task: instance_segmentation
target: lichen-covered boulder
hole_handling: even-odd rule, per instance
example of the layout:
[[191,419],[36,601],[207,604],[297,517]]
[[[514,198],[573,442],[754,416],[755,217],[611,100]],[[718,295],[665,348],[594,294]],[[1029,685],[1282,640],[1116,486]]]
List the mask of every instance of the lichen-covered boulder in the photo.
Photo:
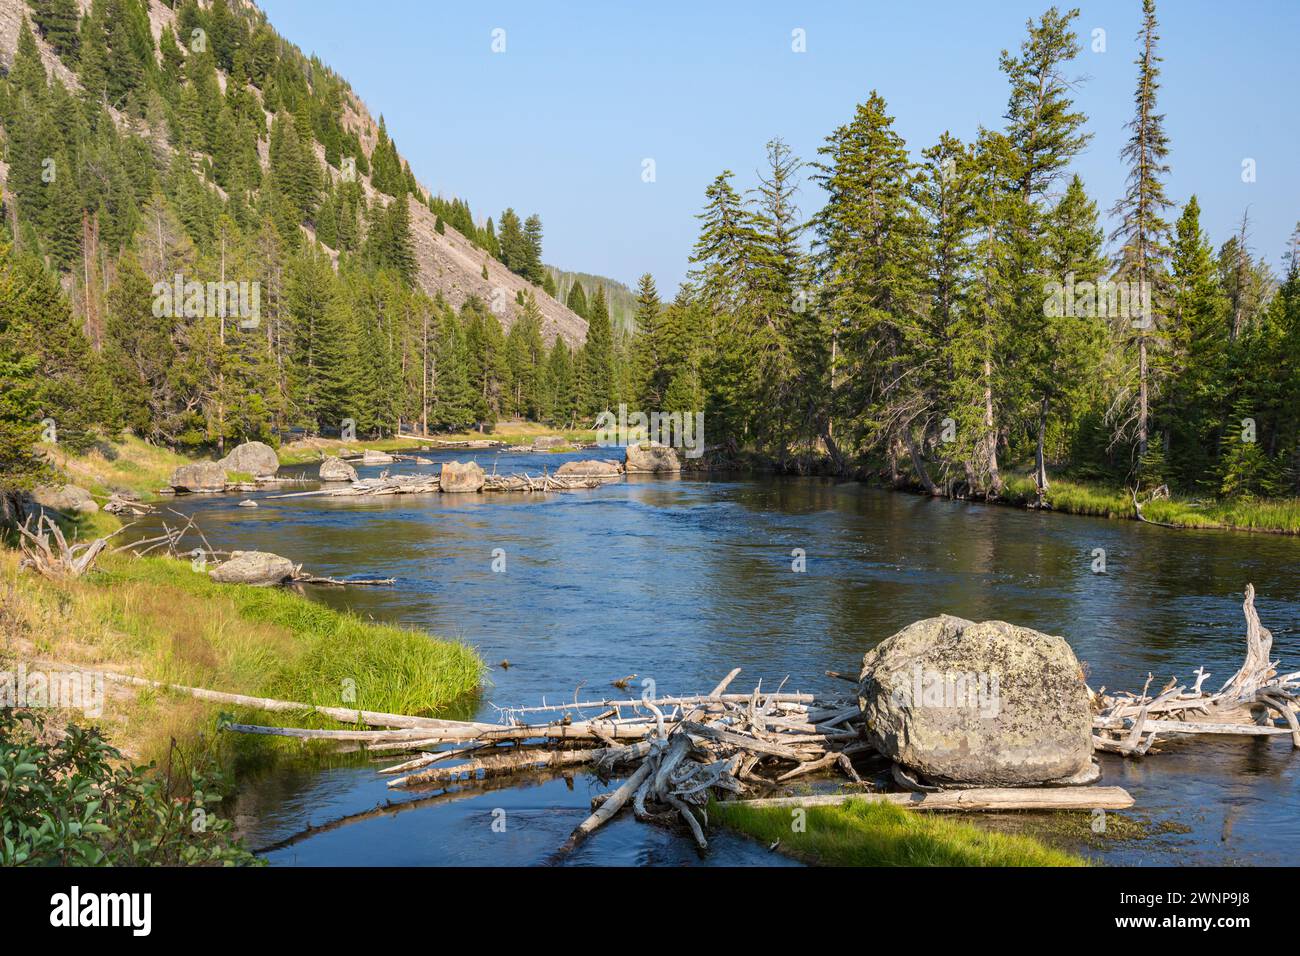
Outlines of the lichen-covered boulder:
[[65,513],[94,513],[100,510],[98,504],[87,490],[71,484],[50,486],[41,486],[34,489],[31,495],[33,502],[38,506]]
[[591,477],[608,478],[619,477],[622,473],[622,464],[614,460],[583,460],[563,463],[555,472],[556,477]]
[[207,573],[214,582],[243,584],[255,586],[272,586],[284,583],[294,577],[298,569],[296,565],[288,559],[272,553],[256,551],[234,551],[229,559],[219,564]]
[[219,492],[225,489],[227,474],[225,469],[219,462],[199,462],[179,466],[173,472],[168,483],[175,491],[194,493]]
[[218,462],[228,471],[249,474],[259,478],[272,477],[278,472],[279,460],[277,453],[267,444],[256,441],[251,441],[240,444]]
[[654,442],[643,442],[638,444],[630,444],[626,447],[625,460],[625,470],[627,474],[667,474],[681,472],[681,462],[673,448]]
[[859,703],[866,717],[868,738],[882,753],[936,783],[953,782],[991,786],[1016,786],[1084,780],[1092,773],[1091,709],[1081,667],[1065,639],[999,621],[973,622],[947,615],[918,621],[882,642],[865,655],[859,685]]
[[335,456],[329,456],[322,461],[319,471],[319,477],[322,482],[353,482],[358,480],[358,473],[352,465]]
[[484,487],[485,477],[483,469],[475,462],[465,462],[450,461],[443,464],[440,474],[439,485],[441,491],[445,493],[471,493],[478,492]]

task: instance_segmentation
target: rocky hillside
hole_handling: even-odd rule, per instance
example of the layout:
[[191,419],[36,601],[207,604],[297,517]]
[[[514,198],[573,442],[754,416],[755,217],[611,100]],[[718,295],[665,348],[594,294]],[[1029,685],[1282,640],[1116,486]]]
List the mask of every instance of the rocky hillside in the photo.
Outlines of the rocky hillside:
[[[435,230],[435,214],[413,196],[409,200],[412,236],[418,261],[418,282],[430,296],[439,293],[456,308],[473,295],[489,304],[507,330],[520,310],[517,298],[531,291],[542,314],[543,338],[548,344],[560,336],[572,346],[586,341],[587,321],[538,287],[532,285],[477,247],[445,221],[443,234]],[[31,10],[27,0],[0,0],[0,66],[7,71],[13,61],[22,20],[30,20]],[[344,128],[356,134],[369,157],[378,141],[379,127],[367,105],[349,89],[343,115]],[[39,36],[37,40],[48,73],[59,78],[68,89],[78,89],[77,78]],[[176,13],[160,0],[149,0],[149,16],[156,41],[168,26],[176,28]],[[343,172],[324,162],[325,148],[317,142],[317,155],[331,179],[338,180]],[[356,171],[368,199],[378,195],[367,174]],[[265,139],[259,146],[263,167],[270,165]],[[6,168],[0,163],[0,187],[4,187]],[[255,6],[245,0],[231,0],[249,9]],[[84,12],[90,7],[90,0],[79,0]],[[218,73],[224,91],[226,74]],[[267,115],[268,131],[274,117]],[[137,129],[144,124],[134,121]],[[486,264],[487,279],[482,273]]]

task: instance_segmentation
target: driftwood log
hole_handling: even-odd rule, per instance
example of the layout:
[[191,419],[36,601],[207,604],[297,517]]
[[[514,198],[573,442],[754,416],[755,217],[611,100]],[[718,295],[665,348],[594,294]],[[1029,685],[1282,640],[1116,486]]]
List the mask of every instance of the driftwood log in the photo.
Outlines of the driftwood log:
[[1069,810],[1122,810],[1132,806],[1135,800],[1124,788],[1111,786],[1084,786],[1086,787],[994,788],[907,793],[845,793],[756,799],[745,801],[745,806],[806,808],[841,805],[850,800],[895,804],[911,809],[933,811],[977,811],[1027,810],[1040,811]]
[[[1190,688],[1173,678],[1155,694],[1149,693],[1153,678],[1150,674],[1141,693],[1104,694],[1105,688],[1090,693],[1094,702],[1093,741],[1095,749],[1135,757],[1150,753],[1158,735],[1231,735],[1258,736],[1291,735],[1294,748],[1300,748],[1300,723],[1295,715],[1300,699],[1300,672],[1280,675],[1278,662],[1271,659],[1272,633],[1262,625],[1255,604],[1255,588],[1247,583],[1243,604],[1246,627],[1246,646],[1243,664],[1215,693],[1201,689],[1211,675],[1200,666],[1195,672],[1196,679]],[[1276,719],[1281,719],[1285,726],[1277,726]]]

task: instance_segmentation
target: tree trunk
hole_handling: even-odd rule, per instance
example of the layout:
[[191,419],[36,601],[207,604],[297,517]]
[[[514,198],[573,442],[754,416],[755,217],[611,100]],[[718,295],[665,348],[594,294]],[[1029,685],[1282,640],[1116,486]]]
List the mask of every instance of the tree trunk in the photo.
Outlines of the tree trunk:
[[1139,403],[1138,444],[1139,462],[1146,456],[1148,448],[1148,369],[1147,340],[1145,336],[1139,336]]
[[991,361],[987,356],[984,361],[984,417],[988,480],[987,498],[996,498],[1001,492],[1003,485],[999,470],[997,456],[997,433],[995,423],[991,381],[992,369]]
[[926,491],[932,496],[941,496],[942,492],[935,484],[929,475],[923,459],[919,452],[909,423],[903,430],[904,440],[912,462],[913,467]]
[[1041,502],[1047,492],[1049,483],[1046,470],[1044,446],[1048,412],[1048,400],[1045,396],[1041,401],[1037,435],[1035,480],[1039,498]]

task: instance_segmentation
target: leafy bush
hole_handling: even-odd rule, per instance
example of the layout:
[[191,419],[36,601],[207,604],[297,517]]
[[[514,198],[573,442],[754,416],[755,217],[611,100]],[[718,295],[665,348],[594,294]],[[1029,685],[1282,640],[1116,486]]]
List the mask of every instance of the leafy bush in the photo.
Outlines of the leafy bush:
[[0,865],[108,866],[113,865],[247,865],[261,862],[230,835],[231,822],[217,818],[210,808],[222,799],[215,789],[219,782],[192,768],[181,784],[170,763],[164,771],[124,765],[121,754],[95,729],[69,724],[61,740],[50,741],[43,714],[0,708]]

